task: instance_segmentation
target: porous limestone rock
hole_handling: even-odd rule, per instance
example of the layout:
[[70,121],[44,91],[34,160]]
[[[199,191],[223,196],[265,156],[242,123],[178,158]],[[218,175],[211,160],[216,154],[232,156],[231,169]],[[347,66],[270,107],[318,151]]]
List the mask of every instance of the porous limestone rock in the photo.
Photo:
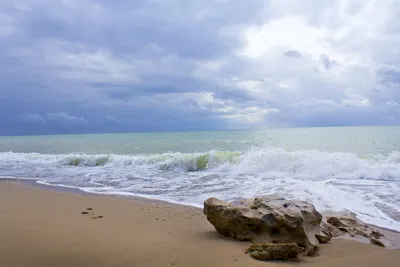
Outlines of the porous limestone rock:
[[317,232],[316,237],[320,244],[321,243],[326,243],[330,241],[332,237],[332,235],[328,232],[324,232],[320,229],[318,233]]
[[386,239],[382,233],[370,226],[356,219],[355,214],[349,213],[344,214],[329,214],[325,215],[321,224],[320,232],[331,236],[332,237],[337,237],[347,235],[354,238],[361,237],[370,241],[370,243],[379,246],[390,246],[390,241]]
[[304,250],[299,247],[294,243],[282,243],[280,244],[253,244],[244,252],[250,254],[254,258],[258,260],[297,260],[298,254]]
[[228,203],[222,201],[216,198],[210,198],[204,202],[204,213],[209,221],[219,233],[225,236],[229,236],[240,240],[263,244],[274,243],[294,243],[305,249],[305,253],[312,254],[319,243],[316,236],[319,232],[322,215],[315,208],[312,204],[302,201],[293,201],[275,196],[264,196],[261,197]]

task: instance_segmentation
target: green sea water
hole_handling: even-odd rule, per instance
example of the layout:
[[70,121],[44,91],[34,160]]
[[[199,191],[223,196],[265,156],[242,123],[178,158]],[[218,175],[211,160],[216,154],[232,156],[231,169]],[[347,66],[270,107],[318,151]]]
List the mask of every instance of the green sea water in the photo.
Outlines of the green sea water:
[[145,154],[173,152],[189,153],[206,152],[211,150],[226,151],[245,151],[252,147],[281,147],[288,150],[311,149],[317,149],[334,152],[347,152],[354,153],[364,156],[379,153],[384,155],[394,151],[400,151],[400,127],[328,127],[324,128],[294,128],[272,129],[242,130],[183,132],[148,133],[114,134],[57,135],[47,136],[34,136],[0,137],[0,152],[10,151],[28,153],[32,152],[50,154],[80,153],[101,154]]

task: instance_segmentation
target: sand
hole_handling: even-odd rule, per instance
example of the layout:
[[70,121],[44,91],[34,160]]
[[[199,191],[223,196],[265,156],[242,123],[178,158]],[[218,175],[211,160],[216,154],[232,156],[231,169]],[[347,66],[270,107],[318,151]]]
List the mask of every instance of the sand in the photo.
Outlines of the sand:
[[165,266],[222,266],[253,266],[292,266],[296,265],[309,266],[344,266],[400,266],[400,251],[382,248],[349,240],[334,240],[329,244],[321,245],[319,255],[314,257],[301,257],[300,263],[272,262],[261,262],[254,260],[243,252],[250,244],[221,237],[206,220],[200,209],[184,206],[146,200],[119,197],[91,195],[47,189],[19,182],[0,181],[0,267],[39,267],[52,266],[56,267],[105,266],[129,266],[133,267],[146,266],[152,267]]

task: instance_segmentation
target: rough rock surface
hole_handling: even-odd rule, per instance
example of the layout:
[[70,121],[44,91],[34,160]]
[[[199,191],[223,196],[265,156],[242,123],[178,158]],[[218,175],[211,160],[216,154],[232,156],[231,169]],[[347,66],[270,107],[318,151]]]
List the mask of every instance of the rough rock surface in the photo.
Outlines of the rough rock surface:
[[326,235],[333,237],[337,237],[347,235],[354,238],[361,237],[367,240],[372,244],[379,246],[390,246],[390,241],[387,240],[382,233],[370,226],[356,219],[355,214],[347,213],[349,214],[333,215],[331,214],[324,217],[321,223],[320,233]]
[[322,216],[315,208],[312,204],[301,201],[291,201],[275,196],[265,196],[231,203],[227,203],[215,198],[210,198],[204,202],[204,212],[208,220],[221,235],[234,237],[239,240],[250,241],[263,244],[274,243],[287,243],[292,242],[305,249],[305,253],[312,254],[319,243],[315,235],[319,232]]
[[280,244],[253,244],[247,249],[245,253],[250,255],[254,258],[258,260],[297,260],[298,254],[304,250],[300,248],[294,243],[284,243]]
[[320,244],[321,243],[326,243],[330,241],[332,237],[331,233],[327,232],[327,233],[321,231],[321,228],[316,235],[316,237]]

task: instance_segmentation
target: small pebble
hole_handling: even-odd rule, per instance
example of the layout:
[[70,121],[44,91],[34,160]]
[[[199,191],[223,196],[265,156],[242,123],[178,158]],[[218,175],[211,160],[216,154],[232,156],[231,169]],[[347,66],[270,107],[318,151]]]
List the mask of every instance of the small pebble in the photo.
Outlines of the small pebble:
[[89,212],[86,211],[82,212],[82,214],[87,215],[88,213]]

